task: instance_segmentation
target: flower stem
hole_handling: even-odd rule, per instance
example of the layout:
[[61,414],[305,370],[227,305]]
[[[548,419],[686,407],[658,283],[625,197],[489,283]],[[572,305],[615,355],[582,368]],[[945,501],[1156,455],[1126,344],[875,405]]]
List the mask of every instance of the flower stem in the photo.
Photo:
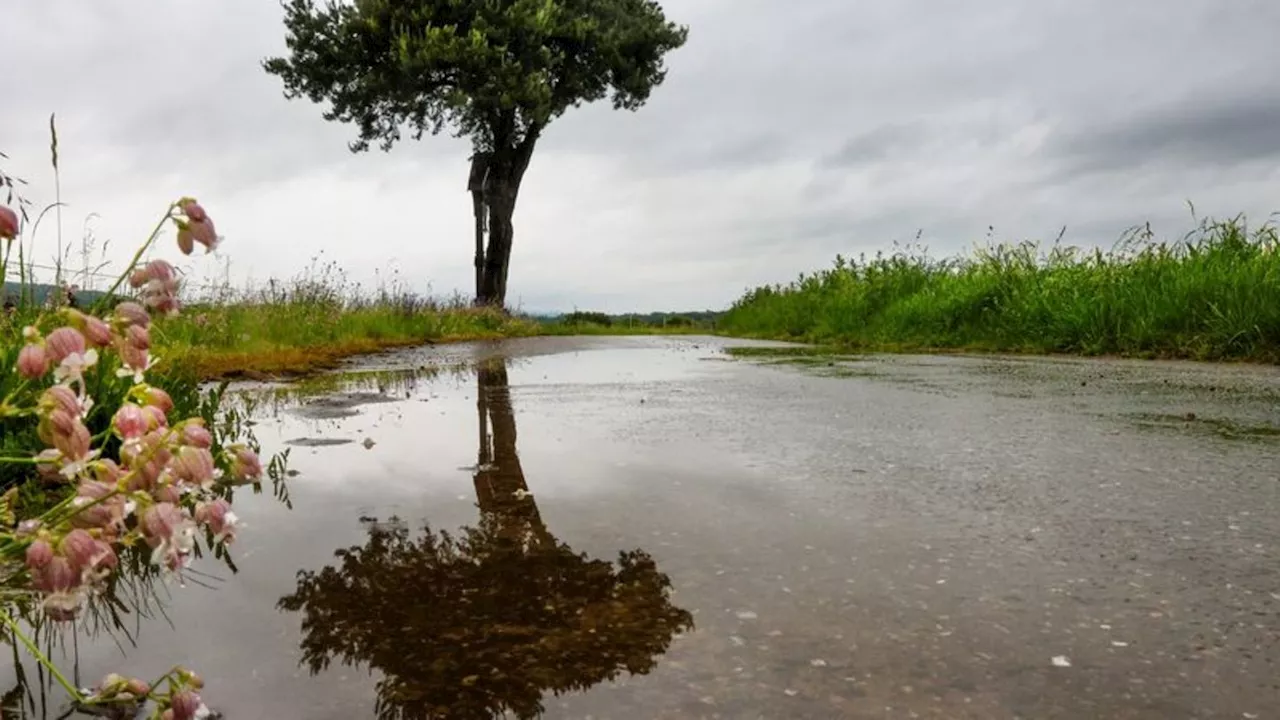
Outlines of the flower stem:
[[101,304],[109,299],[124,282],[146,252],[154,243],[163,228],[165,222],[171,219],[176,203],[171,203],[169,207],[153,229],[148,238],[138,250],[124,270],[114,283],[100,298],[94,306],[94,313],[97,313]]
[[51,660],[41,652],[34,642],[23,633],[14,619],[5,610],[0,610],[0,617],[12,631],[17,639],[21,641],[36,660],[50,671],[51,675],[58,681],[75,702],[83,702],[83,697],[77,688],[65,678]]

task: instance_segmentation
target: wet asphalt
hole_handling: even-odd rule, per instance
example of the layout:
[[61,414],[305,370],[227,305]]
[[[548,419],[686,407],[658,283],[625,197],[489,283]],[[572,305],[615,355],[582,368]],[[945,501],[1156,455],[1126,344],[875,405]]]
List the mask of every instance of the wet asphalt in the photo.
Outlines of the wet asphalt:
[[158,589],[165,613],[137,623],[132,644],[85,631],[67,649],[88,681],[111,669],[143,676],[182,661],[205,675],[208,702],[231,718],[518,717],[541,711],[549,718],[1276,718],[1280,707],[1280,368],[1137,361],[951,356],[729,357],[724,345],[769,345],[709,338],[649,338],[547,338],[414,349],[361,360],[323,382],[240,388],[266,450],[290,448],[292,510],[266,495],[236,498],[243,527],[233,574],[206,558],[197,583]]

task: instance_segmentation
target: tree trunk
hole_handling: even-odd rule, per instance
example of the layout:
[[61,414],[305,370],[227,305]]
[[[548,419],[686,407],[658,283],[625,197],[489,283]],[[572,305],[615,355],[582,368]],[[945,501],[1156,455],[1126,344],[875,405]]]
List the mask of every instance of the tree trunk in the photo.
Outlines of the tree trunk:
[[489,240],[484,256],[484,271],[477,303],[500,308],[505,307],[508,273],[514,232],[513,217],[521,183],[542,128],[541,124],[527,128],[524,136],[514,143],[500,144],[503,149],[489,154],[485,187],[485,201],[489,211]]
[[504,308],[507,289],[507,278],[513,238],[513,217],[519,180],[512,181],[507,177],[493,178],[488,198],[489,220],[488,229],[489,233],[488,246],[484,254],[484,270],[480,297],[483,304]]

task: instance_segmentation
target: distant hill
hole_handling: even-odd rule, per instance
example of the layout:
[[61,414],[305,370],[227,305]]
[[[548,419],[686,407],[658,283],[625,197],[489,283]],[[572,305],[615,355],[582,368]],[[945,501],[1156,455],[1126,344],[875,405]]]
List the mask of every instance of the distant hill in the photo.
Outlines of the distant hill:
[[[48,284],[38,283],[27,286],[28,297],[38,304],[45,303],[51,292],[57,291],[56,286]],[[82,307],[95,302],[102,297],[103,293],[90,290],[81,290],[76,292],[77,301]],[[22,286],[17,282],[5,282],[3,293],[3,299],[13,298],[16,302],[21,296]]]
[[611,314],[580,310],[569,313],[545,313],[529,316],[536,321],[546,323],[562,322],[567,323],[594,324],[608,326],[634,326],[638,325],[658,327],[668,326],[703,327],[713,328],[717,320],[722,313],[717,311],[660,312]]

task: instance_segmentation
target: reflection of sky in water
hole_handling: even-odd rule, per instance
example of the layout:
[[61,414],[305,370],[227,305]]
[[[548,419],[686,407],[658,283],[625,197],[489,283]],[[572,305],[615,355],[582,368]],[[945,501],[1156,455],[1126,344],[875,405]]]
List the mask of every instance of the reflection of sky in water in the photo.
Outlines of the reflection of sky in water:
[[[1124,396],[1106,387],[1087,396],[1075,371],[1115,374],[1113,364],[956,359],[878,360],[877,371],[897,374],[903,382],[815,377],[796,370],[716,360],[715,340],[523,340],[508,375],[520,465],[541,522],[555,539],[593,559],[614,560],[620,551],[641,548],[672,581],[671,603],[692,613],[697,629],[676,639],[649,674],[597,684],[588,691],[543,699],[551,718],[859,718],[1167,717],[1264,715],[1280,698],[1272,689],[1274,655],[1257,649],[1275,635],[1263,626],[1277,575],[1267,553],[1275,547],[1274,456],[1267,447],[1217,444],[1209,438],[1139,433],[1111,412]],[[94,678],[107,668],[153,676],[176,660],[196,666],[209,681],[209,698],[231,717],[370,718],[378,676],[336,664],[315,678],[300,665],[300,613],[277,611],[276,602],[298,589],[296,573],[334,565],[334,551],[370,542],[360,517],[400,517],[409,534],[477,525],[482,515],[474,477],[480,438],[475,375],[466,371],[399,385],[394,374],[362,375],[352,388],[355,414],[333,418],[261,400],[257,433],[269,450],[299,438],[347,438],[348,445],[292,448],[292,512],[265,496],[236,499],[246,526],[235,549],[241,573],[213,589],[177,589],[167,611],[174,624],[146,622],[127,661],[109,642],[80,642],[81,663]],[[462,363],[494,354],[494,344],[392,353],[363,363],[381,370]],[[342,410],[346,398],[330,379],[325,403],[325,410]],[[945,393],[919,391],[910,379],[922,374]],[[1016,379],[982,368],[1020,369]],[[1059,655],[1071,658],[1070,669],[1050,664]],[[998,393],[1017,382],[1018,398]]]

